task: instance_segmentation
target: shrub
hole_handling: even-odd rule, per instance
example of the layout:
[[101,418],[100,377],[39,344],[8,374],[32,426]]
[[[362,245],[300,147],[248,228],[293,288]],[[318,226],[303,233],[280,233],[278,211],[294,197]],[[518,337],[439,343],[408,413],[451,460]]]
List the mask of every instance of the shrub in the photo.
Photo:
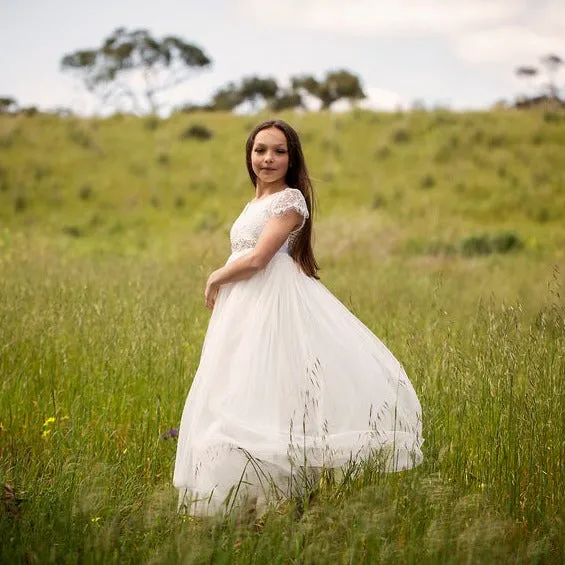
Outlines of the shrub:
[[20,194],[15,197],[14,202],[14,209],[16,213],[25,211],[28,206],[28,202],[27,199],[24,194]]
[[371,204],[371,208],[374,209],[378,209],[384,207],[386,204],[386,199],[381,193],[377,192],[373,195],[373,198]]
[[494,252],[499,253],[507,253],[511,251],[520,249],[523,247],[523,243],[516,233],[512,232],[502,232],[492,236],[491,243]]
[[544,122],[549,123],[559,123],[562,119],[561,115],[557,112],[551,111],[545,111],[543,115]]
[[395,143],[400,144],[409,142],[411,138],[410,132],[407,130],[403,128],[398,128],[400,129],[395,130],[392,135],[392,139]]
[[87,183],[81,186],[78,193],[80,199],[86,201],[90,200],[92,198],[93,194],[93,190],[91,185]]
[[156,159],[158,164],[164,166],[168,166],[170,163],[170,156],[168,152],[162,151],[157,155]]
[[194,139],[202,141],[208,140],[212,138],[214,134],[210,129],[205,126],[201,124],[192,124],[181,133],[180,138],[182,140]]
[[65,225],[67,226],[63,226],[62,230],[64,234],[68,235],[71,237],[77,238],[83,236],[84,234],[83,230],[78,226],[74,225]]
[[428,189],[434,187],[436,183],[435,178],[430,174],[426,174],[421,178],[420,183],[421,188],[426,189]]
[[51,173],[51,168],[47,165],[35,165],[33,168],[33,172],[35,180],[38,181],[42,180],[43,178],[48,177]]
[[471,236],[466,238],[462,240],[460,245],[462,254],[467,256],[482,255],[487,255],[492,253],[492,248],[488,236],[484,235],[478,236]]
[[523,242],[515,232],[501,232],[493,235],[486,234],[471,236],[466,238],[461,241],[460,246],[461,253],[466,256],[486,255],[494,253],[506,253],[523,248]]

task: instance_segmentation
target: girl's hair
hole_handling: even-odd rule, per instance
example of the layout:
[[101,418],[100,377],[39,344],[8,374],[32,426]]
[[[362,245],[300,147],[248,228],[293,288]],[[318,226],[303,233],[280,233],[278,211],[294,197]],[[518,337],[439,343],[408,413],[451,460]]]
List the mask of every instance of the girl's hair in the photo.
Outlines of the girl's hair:
[[257,125],[250,134],[246,143],[246,164],[249,175],[254,186],[256,185],[257,177],[252,168],[252,151],[256,135],[262,130],[274,127],[282,131],[286,138],[288,149],[288,168],[285,179],[288,186],[300,190],[306,202],[309,213],[309,217],[302,228],[298,233],[290,251],[291,256],[299,265],[306,275],[318,279],[317,272],[319,268],[312,249],[312,226],[315,204],[315,198],[313,186],[308,173],[299,137],[296,131],[288,124],[281,120],[268,120]]

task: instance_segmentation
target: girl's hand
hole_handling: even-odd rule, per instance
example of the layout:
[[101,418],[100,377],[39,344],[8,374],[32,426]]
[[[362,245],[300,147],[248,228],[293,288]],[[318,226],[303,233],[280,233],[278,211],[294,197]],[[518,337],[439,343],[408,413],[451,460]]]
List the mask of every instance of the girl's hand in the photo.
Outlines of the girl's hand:
[[205,290],[205,304],[208,309],[212,311],[213,310],[220,286],[215,280],[214,273],[212,273],[208,278]]

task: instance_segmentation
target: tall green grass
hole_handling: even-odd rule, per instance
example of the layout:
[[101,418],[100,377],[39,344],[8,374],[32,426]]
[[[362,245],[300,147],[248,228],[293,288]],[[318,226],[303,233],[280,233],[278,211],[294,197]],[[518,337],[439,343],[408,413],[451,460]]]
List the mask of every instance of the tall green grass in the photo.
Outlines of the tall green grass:
[[[3,143],[0,210],[0,483],[6,486],[0,506],[0,562],[5,563],[439,563],[561,563],[565,558],[565,303],[563,297],[563,224],[554,218],[563,205],[563,174],[556,155],[564,127],[542,115],[421,113],[390,115],[359,113],[341,116],[296,116],[319,188],[320,212],[316,225],[316,248],[322,267],[322,281],[388,345],[405,366],[423,404],[425,462],[413,471],[386,476],[370,466],[341,484],[323,481],[310,497],[288,501],[255,524],[242,524],[237,518],[199,519],[178,516],[172,476],[176,440],[162,436],[177,425],[197,365],[209,315],[202,302],[206,275],[228,255],[227,229],[249,194],[241,161],[241,143],[250,119],[225,116],[200,117],[217,135],[205,143],[175,141],[193,117],[180,116],[147,130],[143,121],[124,117],[98,122],[39,119],[1,121]],[[524,244],[505,253],[465,254],[462,246],[469,237],[515,232]],[[169,150],[169,164],[152,163],[147,155]],[[13,208],[16,191],[25,189],[26,204]],[[548,207],[548,215],[531,215],[536,205]],[[531,185],[535,170],[547,179]],[[152,185],[161,201],[151,204]]]

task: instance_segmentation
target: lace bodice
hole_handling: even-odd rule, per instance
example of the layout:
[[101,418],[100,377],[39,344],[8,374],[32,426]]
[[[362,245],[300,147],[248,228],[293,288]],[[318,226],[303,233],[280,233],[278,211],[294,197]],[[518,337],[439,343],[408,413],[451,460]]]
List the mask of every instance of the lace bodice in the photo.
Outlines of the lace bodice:
[[303,195],[298,189],[291,188],[286,189],[247,204],[232,226],[230,234],[232,253],[254,248],[269,218],[273,216],[280,216],[292,210],[297,211],[303,218],[301,225],[292,231],[279,251],[288,252],[309,215],[307,205]]

